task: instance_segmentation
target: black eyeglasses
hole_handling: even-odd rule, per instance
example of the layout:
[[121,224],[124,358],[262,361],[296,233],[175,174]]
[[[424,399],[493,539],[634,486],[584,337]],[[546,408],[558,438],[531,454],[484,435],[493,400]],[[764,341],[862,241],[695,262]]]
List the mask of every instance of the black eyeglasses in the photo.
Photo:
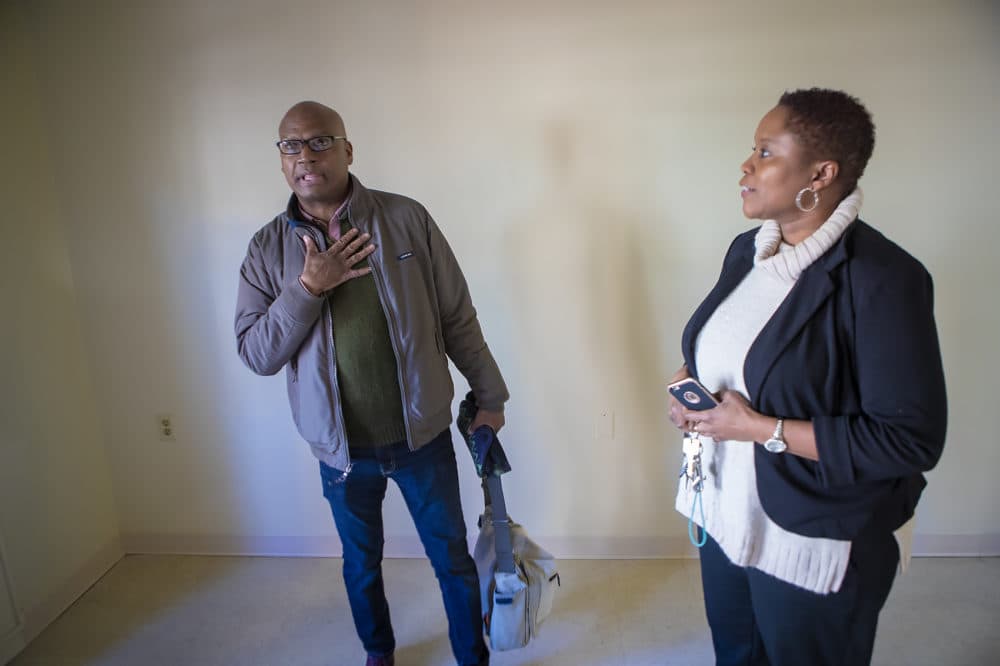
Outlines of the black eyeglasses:
[[308,145],[311,150],[315,152],[320,152],[332,148],[337,139],[347,140],[347,136],[339,136],[325,135],[323,136],[318,136],[307,139],[290,139],[277,141],[276,145],[281,153],[287,155],[293,155],[301,153],[305,145]]

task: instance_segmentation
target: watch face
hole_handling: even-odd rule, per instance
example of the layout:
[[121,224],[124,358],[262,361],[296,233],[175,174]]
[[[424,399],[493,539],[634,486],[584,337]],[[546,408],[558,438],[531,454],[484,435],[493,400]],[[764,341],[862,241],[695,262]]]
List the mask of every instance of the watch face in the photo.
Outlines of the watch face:
[[767,440],[764,444],[765,449],[772,453],[780,453],[784,452],[787,448],[787,444],[782,440],[772,438],[772,439]]

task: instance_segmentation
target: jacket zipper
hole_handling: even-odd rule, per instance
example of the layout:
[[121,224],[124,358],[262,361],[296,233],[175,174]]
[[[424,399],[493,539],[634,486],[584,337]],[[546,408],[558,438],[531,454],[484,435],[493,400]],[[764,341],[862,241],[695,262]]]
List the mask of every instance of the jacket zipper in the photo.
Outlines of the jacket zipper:
[[353,463],[349,461],[341,475],[333,482],[336,484],[341,484],[345,482],[353,467]]
[[[334,404],[331,405],[331,409],[339,409],[339,388],[336,373],[336,353],[334,343],[333,326],[332,322],[333,314],[327,297],[323,305],[324,311],[328,313],[327,324],[330,347],[330,377],[334,392]],[[333,483],[343,484],[354,467],[350,457],[349,446],[346,440],[346,431],[345,429],[344,453],[347,459],[347,464],[341,474]],[[305,231],[317,241],[317,247],[325,251],[330,248],[326,238],[322,237],[317,240],[315,235],[307,227]],[[343,415],[339,421],[343,424]]]
[[397,363],[397,380],[399,385],[404,419],[404,426],[406,434],[408,448],[412,449],[412,437],[408,411],[407,407],[409,403],[406,393],[405,383],[402,378],[402,364],[398,344],[396,338],[398,331],[391,309],[386,304],[386,292],[380,271],[381,265],[378,261],[374,260],[375,255],[373,254],[367,258],[372,265],[372,275],[374,279],[382,308],[389,325],[389,335]]
[[[331,405],[331,409],[339,409],[339,386],[337,381],[336,368],[336,353],[334,345],[333,328],[332,322],[333,316],[332,308],[329,305],[329,300],[323,305],[329,313],[328,322],[328,327],[331,353],[330,357],[331,361],[331,381],[334,388],[334,396],[335,400],[333,405]],[[347,464],[340,477],[334,482],[340,484],[345,482],[353,467],[353,463],[350,457],[349,444],[346,440],[346,428],[344,429],[345,439],[342,445],[344,446],[344,453],[347,459]],[[343,417],[341,413],[340,423],[344,423]]]

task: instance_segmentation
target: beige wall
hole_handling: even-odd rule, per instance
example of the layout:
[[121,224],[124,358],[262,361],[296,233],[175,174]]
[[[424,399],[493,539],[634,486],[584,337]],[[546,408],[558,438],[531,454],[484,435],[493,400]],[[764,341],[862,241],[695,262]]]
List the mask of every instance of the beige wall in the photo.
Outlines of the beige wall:
[[[431,209],[465,267],[487,335],[512,390],[505,438],[516,472],[506,479],[511,512],[560,555],[659,555],[687,553],[685,524],[671,509],[680,442],[667,426],[662,386],[679,363],[680,328],[715,279],[730,237],[752,225],[740,215],[736,183],[758,119],[786,88],[817,85],[845,88],[865,100],[878,124],[878,147],[863,183],[867,194],[863,216],[926,263],[936,280],[939,322],[951,400],[949,445],[920,506],[918,530],[925,551],[999,551],[997,410],[992,407],[1000,326],[991,309],[999,279],[992,166],[1000,136],[994,122],[1000,66],[996,9],[978,2],[697,3],[261,2],[82,3],[43,0],[33,3],[28,54],[39,73],[38,114],[17,109],[28,147],[44,134],[53,150],[28,150],[31,168],[15,163],[4,184],[25,182],[19,218],[42,211],[50,222],[38,236],[19,223],[13,230],[39,259],[55,260],[53,280],[79,309],[84,347],[64,354],[93,380],[94,411],[78,404],[91,429],[103,422],[125,549],[337,552],[314,461],[290,424],[282,378],[257,378],[238,363],[231,329],[236,274],[250,235],[283,207],[287,194],[272,141],[283,109],[301,98],[316,98],[342,111],[355,149],[354,171],[367,185],[414,195]],[[388,552],[420,552],[398,493],[387,505]],[[31,305],[49,317],[70,317],[66,309],[42,307],[48,288],[27,280]],[[464,496],[470,524],[481,498],[463,454]],[[159,442],[153,417],[166,411],[176,417],[177,441]]]
[[90,369],[93,358],[80,322],[82,305],[70,260],[71,248],[65,229],[76,221],[71,200],[64,198],[57,167],[65,158],[53,146],[53,126],[42,119],[45,101],[35,74],[36,48],[27,27],[23,2],[0,4],[0,50],[3,73],[3,99],[0,114],[4,160],[0,161],[0,189],[4,206],[0,212],[0,270],[3,313],[0,318],[0,537],[15,600],[24,620],[22,637],[30,639],[121,557],[111,475],[97,393]]

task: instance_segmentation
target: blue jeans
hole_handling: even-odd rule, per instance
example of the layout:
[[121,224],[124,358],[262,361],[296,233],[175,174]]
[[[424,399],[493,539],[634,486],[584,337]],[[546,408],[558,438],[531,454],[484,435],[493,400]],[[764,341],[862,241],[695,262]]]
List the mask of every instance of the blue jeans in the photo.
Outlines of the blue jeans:
[[483,638],[479,581],[475,564],[469,552],[465,522],[461,507],[456,461],[450,430],[445,431],[413,453],[404,441],[378,448],[365,455],[352,455],[353,468],[342,483],[340,472],[320,462],[324,495],[329,502],[343,547],[343,574],[356,629],[366,651],[371,655],[381,656],[394,652],[395,644],[388,605],[384,592],[381,566],[384,540],[382,509],[388,478],[392,478],[400,489],[439,582],[449,625],[449,637],[456,660],[462,666],[488,665],[489,655]]

